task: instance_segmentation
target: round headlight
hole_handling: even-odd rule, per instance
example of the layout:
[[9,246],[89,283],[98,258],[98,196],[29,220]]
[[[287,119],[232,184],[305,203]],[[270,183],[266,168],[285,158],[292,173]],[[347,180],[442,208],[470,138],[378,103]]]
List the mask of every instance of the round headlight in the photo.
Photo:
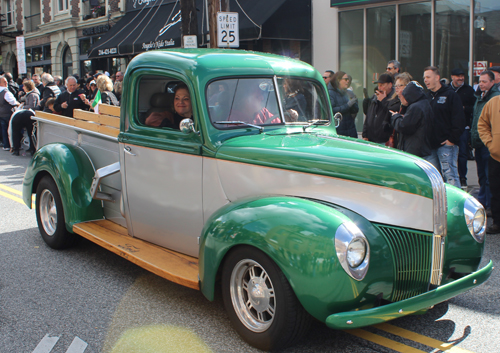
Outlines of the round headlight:
[[366,252],[366,241],[362,238],[354,238],[350,243],[347,249],[347,260],[350,267],[355,268],[361,264],[365,258]]
[[484,240],[485,231],[486,227],[486,216],[485,211],[482,205],[475,199],[475,198],[471,197],[465,200],[464,207],[464,215],[467,226],[471,234],[477,242],[482,243]]

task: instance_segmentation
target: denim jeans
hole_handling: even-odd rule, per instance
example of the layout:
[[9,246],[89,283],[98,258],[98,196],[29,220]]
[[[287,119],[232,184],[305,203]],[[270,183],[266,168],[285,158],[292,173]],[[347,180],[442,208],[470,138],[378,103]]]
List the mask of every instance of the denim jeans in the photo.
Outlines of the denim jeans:
[[490,182],[491,200],[491,207],[493,222],[495,224],[500,224],[500,162],[495,160],[490,156],[488,163],[489,163],[488,170],[488,177]]
[[488,176],[488,163],[490,155],[488,148],[484,146],[475,149],[475,159],[477,167],[478,182],[480,187],[478,195],[478,200],[486,209],[491,207],[491,194]]
[[423,157],[437,168],[441,173],[445,182],[449,184],[461,188],[457,167],[459,146],[455,145],[444,145],[436,149],[431,150],[431,155]]
[[0,126],[2,138],[3,146],[5,148],[10,148],[10,145],[8,133],[8,129],[10,118],[11,117],[6,118],[2,117],[0,117]]

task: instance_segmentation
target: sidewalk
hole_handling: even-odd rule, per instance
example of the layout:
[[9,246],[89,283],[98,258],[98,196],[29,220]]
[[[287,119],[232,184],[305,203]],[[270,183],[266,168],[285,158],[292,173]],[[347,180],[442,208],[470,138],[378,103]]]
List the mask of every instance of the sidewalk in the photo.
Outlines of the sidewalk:
[[466,191],[473,196],[477,198],[477,195],[479,191],[479,187],[476,162],[473,160],[468,160],[467,167],[468,167],[467,176],[467,189]]

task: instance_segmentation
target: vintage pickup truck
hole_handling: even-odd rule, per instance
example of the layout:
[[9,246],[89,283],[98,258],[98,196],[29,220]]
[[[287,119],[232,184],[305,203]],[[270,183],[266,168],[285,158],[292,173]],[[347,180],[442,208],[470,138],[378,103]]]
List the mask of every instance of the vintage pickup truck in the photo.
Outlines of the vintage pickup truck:
[[[426,161],[394,149],[337,135],[325,84],[317,70],[302,62],[278,56],[245,51],[208,50],[159,50],[141,54],[131,61],[125,75],[121,108],[100,105],[99,114],[75,110],[74,119],[40,112],[36,114],[37,149],[25,174],[22,197],[29,208],[36,193],[36,214],[40,232],[47,245],[58,250],[72,245],[80,235],[170,281],[200,290],[210,300],[214,300],[216,285],[221,285],[224,304],[237,332],[251,345],[266,350],[287,347],[303,337],[313,317],[334,329],[350,329],[382,322],[427,309],[485,282],[492,272],[492,262],[478,269],[483,254],[486,218],[484,209],[471,195],[444,183],[438,171]],[[181,86],[186,84],[193,114],[170,127],[148,123],[150,116],[172,118],[177,99],[186,103],[186,97],[177,97]]]

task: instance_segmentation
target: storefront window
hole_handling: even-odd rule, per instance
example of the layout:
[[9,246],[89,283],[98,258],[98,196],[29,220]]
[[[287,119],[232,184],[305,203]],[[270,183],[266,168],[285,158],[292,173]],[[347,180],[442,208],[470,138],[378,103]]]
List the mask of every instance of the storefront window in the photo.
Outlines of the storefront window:
[[51,58],[51,49],[50,45],[48,45],[43,47],[43,52],[44,60],[50,60]]
[[441,73],[441,77],[450,79],[450,72],[455,68],[462,68],[466,74],[466,82],[468,82],[469,42],[469,36],[470,0],[436,0],[435,28],[435,66],[439,66]]
[[72,56],[71,51],[69,47],[66,47],[63,53],[62,59],[63,69],[63,77],[65,80],[68,76],[72,76],[73,74]]
[[431,61],[431,17],[432,7],[430,2],[424,2],[422,3],[417,3],[400,5],[399,10],[400,15],[399,50],[399,54],[401,65],[401,72],[409,72],[413,78],[423,84],[422,78],[425,67],[430,65]]
[[395,59],[395,6],[380,7],[367,9],[367,27],[366,31],[367,35],[367,82],[369,93],[373,93],[374,86],[371,82],[378,80],[378,75],[385,72],[388,61]]
[[500,2],[497,0],[482,0],[480,1],[475,1],[474,26],[474,75],[476,80],[480,72],[489,67],[494,66],[500,66],[500,52],[498,44],[500,41],[500,28],[498,24],[500,23]]
[[[348,11],[341,12],[339,16],[340,52],[340,70],[345,72],[353,78],[351,86],[360,103],[363,98],[363,10]],[[358,113],[355,123],[358,131],[362,131],[363,121],[363,113],[361,109]]]

